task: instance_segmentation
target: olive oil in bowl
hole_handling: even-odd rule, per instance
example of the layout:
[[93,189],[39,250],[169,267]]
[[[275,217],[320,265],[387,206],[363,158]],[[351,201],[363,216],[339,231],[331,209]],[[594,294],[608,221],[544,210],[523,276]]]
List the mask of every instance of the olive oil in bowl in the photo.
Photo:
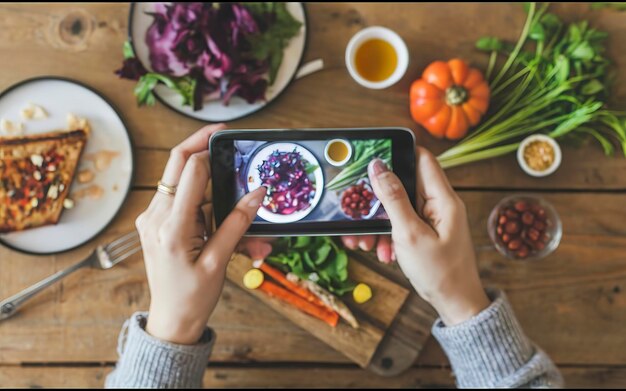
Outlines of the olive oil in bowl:
[[360,31],[352,37],[347,46],[345,56],[346,66],[350,75],[358,84],[371,89],[381,89],[389,87],[399,81],[403,76],[408,68],[409,58],[408,49],[402,38],[395,32],[385,27],[379,26],[371,26]]
[[367,80],[373,82],[378,82],[386,80],[393,74],[397,67],[398,63],[398,57],[395,49],[390,43],[382,39],[376,38],[363,42],[357,49],[355,55],[355,66],[358,73]]

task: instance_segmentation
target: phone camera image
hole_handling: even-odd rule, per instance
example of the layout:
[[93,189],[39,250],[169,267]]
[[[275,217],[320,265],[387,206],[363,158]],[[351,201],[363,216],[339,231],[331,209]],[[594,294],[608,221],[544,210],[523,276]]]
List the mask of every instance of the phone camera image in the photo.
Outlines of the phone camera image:
[[234,150],[233,168],[236,199],[241,198],[244,194],[263,186],[267,188],[267,192],[255,220],[256,224],[287,223],[294,223],[369,220],[389,220],[380,202],[375,196],[367,174],[368,163],[377,157],[392,167],[392,140],[388,138],[350,140],[343,138],[304,140],[291,142],[260,140],[235,140],[233,144]]

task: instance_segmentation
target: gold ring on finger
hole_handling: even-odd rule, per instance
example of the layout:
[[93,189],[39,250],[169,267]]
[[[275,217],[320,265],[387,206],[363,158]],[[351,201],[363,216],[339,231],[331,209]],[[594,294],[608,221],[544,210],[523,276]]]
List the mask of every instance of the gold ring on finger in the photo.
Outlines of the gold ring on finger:
[[176,186],[173,186],[165,184],[161,181],[159,181],[157,185],[157,191],[167,195],[171,195],[171,196],[175,195],[176,191]]

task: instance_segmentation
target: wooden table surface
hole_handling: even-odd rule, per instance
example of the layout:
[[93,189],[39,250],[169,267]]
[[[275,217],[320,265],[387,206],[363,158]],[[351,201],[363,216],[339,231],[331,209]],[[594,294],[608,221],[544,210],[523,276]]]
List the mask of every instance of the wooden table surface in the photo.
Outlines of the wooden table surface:
[[[522,173],[512,155],[447,171],[467,205],[484,284],[505,288],[527,334],[557,362],[570,386],[626,386],[626,158],[605,158],[597,144],[578,149],[565,147],[562,167],[548,179],[533,179]],[[475,40],[488,34],[515,40],[526,17],[520,5],[506,4],[309,4],[309,40],[304,60],[324,58],[325,70],[292,83],[286,93],[264,111],[229,125],[235,128],[405,126],[415,130],[418,142],[439,153],[452,144],[433,140],[409,119],[407,96],[410,83],[430,61],[461,56],[482,67],[487,58],[473,49]],[[78,260],[99,243],[134,228],[134,218],[146,207],[167,158],[169,149],[202,126],[201,122],[182,117],[159,104],[150,108],[137,108],[132,94],[133,82],[118,79],[112,72],[120,66],[122,45],[127,35],[128,4],[1,4],[0,9],[0,90],[26,78],[43,75],[60,75],[87,83],[105,95],[121,110],[136,144],[136,178],[130,197],[117,218],[104,234],[78,250],[56,256],[28,256],[0,247],[0,297],[5,297]],[[0,324],[0,386],[100,386],[116,360],[116,343],[121,324],[134,311],[147,309],[149,297],[141,256],[109,271],[83,270],[45,292],[9,321]],[[363,370],[228,282],[220,303],[210,322],[219,336],[205,379],[205,386],[454,386],[447,360],[432,336],[413,368],[396,378],[382,378]],[[561,246],[550,258],[534,263],[506,261],[492,249],[486,231],[486,217],[493,206],[501,197],[521,191],[537,191],[556,206],[565,226]],[[366,90],[351,80],[344,65],[344,50],[350,37],[363,27],[380,24],[395,29],[407,42],[412,60],[406,75],[397,85],[383,91]],[[554,4],[552,10],[567,20],[589,19],[593,25],[610,32],[609,55],[620,69],[613,94],[616,107],[626,107],[626,14],[610,10],[590,11],[587,4]]]

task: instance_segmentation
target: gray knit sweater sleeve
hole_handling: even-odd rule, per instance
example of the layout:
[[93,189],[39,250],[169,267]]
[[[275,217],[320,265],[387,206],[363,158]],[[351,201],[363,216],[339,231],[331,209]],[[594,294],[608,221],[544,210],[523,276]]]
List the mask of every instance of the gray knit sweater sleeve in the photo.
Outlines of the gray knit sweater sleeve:
[[118,353],[120,357],[115,370],[107,378],[105,384],[106,388],[202,388],[202,380],[215,339],[215,333],[208,327],[196,345],[178,345],[162,341],[149,335],[145,330],[147,318],[147,313],[137,312],[125,323],[122,329],[118,343]]
[[547,355],[530,341],[523,332],[504,293],[495,291],[487,291],[493,303],[474,317],[460,324],[447,328],[439,318],[432,329],[434,335],[446,353],[451,363],[459,388],[510,388],[521,387],[542,388],[563,387],[563,380],[557,368]]

